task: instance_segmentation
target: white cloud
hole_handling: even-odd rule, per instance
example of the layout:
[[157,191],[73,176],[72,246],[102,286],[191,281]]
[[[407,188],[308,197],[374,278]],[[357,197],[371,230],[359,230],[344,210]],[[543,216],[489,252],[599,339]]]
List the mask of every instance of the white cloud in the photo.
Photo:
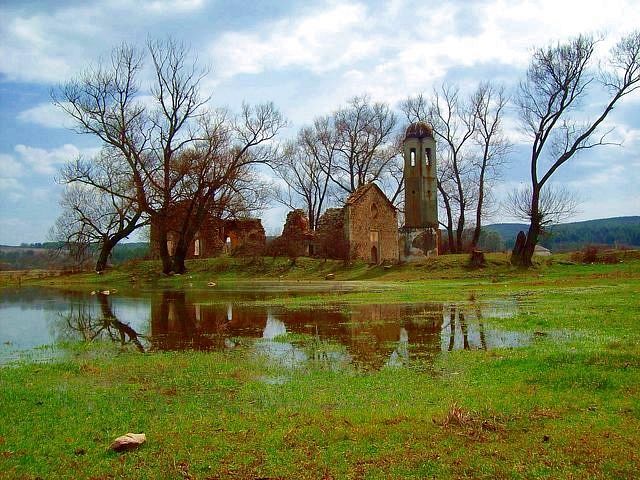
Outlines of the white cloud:
[[0,193],[2,198],[9,202],[14,203],[21,200],[25,197],[26,191],[25,187],[18,179],[14,178],[4,178],[0,177]]
[[[24,228],[30,226],[28,222],[23,219],[19,218],[12,217],[10,218],[4,218],[0,219],[0,231],[4,232],[11,231],[20,231],[26,229]],[[5,242],[10,243],[12,242]]]
[[0,177],[5,178],[13,178],[22,176],[24,172],[24,169],[22,164],[15,160],[13,156],[5,154],[0,154]]
[[299,67],[318,73],[332,70],[377,53],[383,44],[363,34],[370,29],[365,24],[369,20],[366,7],[361,4],[334,4],[330,8],[314,11],[301,17],[283,20],[264,26],[257,32],[227,32],[214,41],[210,49],[218,77],[229,78],[239,74],[257,74],[266,70]]
[[142,7],[148,10],[148,11],[160,14],[171,14],[195,11],[201,9],[205,4],[205,0],[155,0],[148,2],[143,2]]
[[124,40],[136,43],[143,42],[147,32],[158,32],[158,21],[184,21],[185,15],[195,14],[206,5],[205,0],[139,0],[134,7],[130,1],[120,0],[109,0],[65,7],[64,2],[54,3],[54,10],[49,12],[31,11],[27,8],[19,9],[0,8],[0,15],[4,19],[0,23],[0,73],[5,75],[8,80],[54,84],[68,79],[96,60],[97,56],[107,54],[111,48]]
[[96,154],[100,150],[97,148],[80,149],[72,144],[66,144],[60,147],[47,150],[48,149],[37,148],[19,144],[14,149],[18,156],[19,161],[34,173],[38,174],[51,175],[55,174],[61,165],[80,156],[90,157]]
[[22,122],[35,124],[47,128],[70,128],[74,125],[68,115],[63,112],[60,108],[50,103],[42,103],[23,111],[18,114],[17,119]]
[[604,187],[617,184],[625,180],[626,176],[626,168],[622,165],[619,164],[615,165],[600,165],[595,168],[585,172],[578,178],[567,183],[573,188],[579,188],[579,189]]
[[5,154],[0,154],[0,198],[8,202],[14,203],[24,198],[26,191],[25,185],[18,179],[23,176],[25,170],[22,164],[16,160],[13,156]]

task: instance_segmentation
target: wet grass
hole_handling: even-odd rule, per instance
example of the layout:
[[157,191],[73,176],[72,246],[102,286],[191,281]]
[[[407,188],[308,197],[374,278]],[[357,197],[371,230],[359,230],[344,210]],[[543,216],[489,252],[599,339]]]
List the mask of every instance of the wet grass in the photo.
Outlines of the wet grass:
[[[370,372],[348,367],[337,372],[319,363],[292,369],[267,361],[248,346],[224,352],[190,352],[139,354],[103,346],[71,346],[68,358],[51,364],[17,364],[0,368],[0,478],[352,478],[634,478],[640,469],[640,265],[634,260],[614,265],[576,265],[551,262],[529,272],[511,271],[507,265],[496,265],[479,272],[467,272],[459,265],[444,266],[425,279],[426,266],[383,270],[379,278],[393,287],[389,291],[348,293],[341,298],[347,303],[424,301],[442,299],[478,300],[515,295],[521,303],[517,317],[486,320],[490,326],[533,333],[532,344],[521,348],[439,353],[426,370],[418,364]],[[112,439],[128,432],[145,432],[148,442],[138,450],[120,455],[106,450]],[[312,295],[284,300],[301,304],[328,301],[325,295]],[[292,338],[303,345],[310,338]]]

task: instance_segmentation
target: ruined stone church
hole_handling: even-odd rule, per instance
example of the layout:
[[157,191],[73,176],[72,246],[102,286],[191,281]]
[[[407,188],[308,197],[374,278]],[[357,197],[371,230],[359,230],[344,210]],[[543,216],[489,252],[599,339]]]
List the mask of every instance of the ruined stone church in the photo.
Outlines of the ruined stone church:
[[343,208],[329,209],[320,217],[315,235],[314,253],[326,257],[360,259],[376,264],[403,261],[416,261],[431,255],[437,255],[438,237],[436,160],[436,143],[431,126],[423,122],[410,124],[406,131],[403,146],[405,193],[405,224],[398,230],[397,210],[377,184],[371,183],[359,187],[347,199]]
[[[436,144],[431,126],[422,121],[407,126],[403,143],[404,179],[405,184],[404,225],[399,229],[397,210],[377,184],[371,183],[360,186],[348,196],[343,207],[327,209],[320,218],[315,232],[309,231],[308,222],[303,210],[295,210],[289,213],[282,235],[274,241],[283,248],[279,254],[319,256],[326,258],[351,259],[362,259],[372,264],[393,263],[400,261],[415,261],[438,253],[438,229]],[[188,258],[216,256],[222,253],[261,255],[265,246],[265,232],[259,219],[234,220],[221,221],[212,217],[205,220],[189,249]],[[174,232],[179,223],[170,222],[168,241],[168,251],[173,252]],[[157,225],[151,224],[151,252],[157,252]],[[180,215],[179,208],[171,218],[175,221]]]

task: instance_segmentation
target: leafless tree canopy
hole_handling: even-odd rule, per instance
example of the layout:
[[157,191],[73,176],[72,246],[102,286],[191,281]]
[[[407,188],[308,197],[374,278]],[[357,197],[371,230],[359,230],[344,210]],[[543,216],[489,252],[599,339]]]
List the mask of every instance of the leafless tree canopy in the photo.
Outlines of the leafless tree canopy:
[[[241,212],[264,196],[264,189],[252,170],[252,166],[270,161],[277,155],[276,134],[287,123],[273,104],[243,105],[240,114],[235,115],[223,110],[210,111],[207,106],[210,97],[201,95],[200,85],[208,70],[200,68],[185,44],[168,39],[163,41],[147,41],[146,52],[124,44],[114,50],[109,60],[89,69],[79,77],[68,82],[53,93],[54,102],[75,121],[77,132],[96,136],[114,159],[114,167],[127,184],[127,189],[116,189],[94,172],[95,159],[80,159],[64,168],[63,177],[66,182],[76,182],[119,197],[146,218],[155,218],[159,225],[163,225],[179,203],[187,214],[180,230],[175,255],[171,259],[166,244],[166,230],[160,228],[158,243],[164,271],[184,271],[184,259],[187,249],[205,216],[211,212]],[[150,59],[154,78],[147,90],[151,99],[143,97],[138,80],[145,59]]]
[[[512,263],[523,266],[530,266],[533,252],[543,225],[545,214],[542,201],[545,186],[556,171],[580,151],[608,144],[607,135],[611,132],[602,130],[602,124],[618,102],[640,86],[640,31],[635,31],[619,41],[609,54],[607,63],[599,70],[593,67],[593,57],[601,39],[582,34],[566,43],[537,49],[534,53],[525,79],[520,85],[517,103],[523,128],[529,134],[532,141],[530,163],[531,186],[530,225],[523,248],[512,256]],[[585,121],[576,120],[573,114],[582,104],[590,91],[597,86],[602,87],[609,97],[594,117]]]
[[331,180],[342,192],[349,194],[366,183],[378,181],[385,173],[389,164],[397,153],[393,144],[395,130],[397,126],[397,117],[387,104],[378,102],[372,102],[368,96],[362,96],[351,99],[347,105],[334,113],[331,118],[332,129],[335,136],[335,152],[332,158],[332,164],[322,164]]
[[[577,213],[579,203],[578,196],[564,186],[551,183],[541,192],[538,204],[541,228],[541,233],[544,233],[546,228],[551,225],[559,223],[569,218]],[[506,207],[507,212],[510,216],[527,222],[531,221],[532,215],[532,192],[530,188],[524,187],[509,192]]]
[[493,183],[500,177],[502,168],[506,162],[508,154],[511,150],[511,144],[503,133],[502,122],[508,99],[503,86],[496,86],[488,82],[482,82],[472,97],[472,103],[475,114],[476,124],[476,135],[475,139],[477,150],[472,161],[476,187],[475,226],[471,243],[471,249],[476,247],[480,239],[482,220],[488,213],[487,204],[491,197]]
[[[309,220],[309,225],[312,230],[316,229],[318,220],[328,202],[331,184],[328,172],[330,171],[336,151],[335,147],[336,137],[334,132],[329,128],[329,118],[318,118],[312,127],[307,127],[300,130],[297,139],[287,144],[280,159],[275,165],[274,169],[278,177],[283,181],[284,185],[275,190],[276,198],[279,202],[292,209],[303,206]],[[328,169],[321,168],[324,164]]]
[[398,139],[398,123],[396,115],[386,103],[373,102],[367,95],[352,98],[346,105],[330,115],[316,118],[311,126],[302,128],[294,141],[290,142],[274,169],[284,185],[275,192],[276,200],[292,209],[302,207],[308,214],[311,229],[315,229],[320,215],[332,203],[339,203],[360,186],[370,182],[376,182],[387,192],[394,203],[399,201],[403,187],[402,176],[401,144]]
[[470,96],[463,96],[457,86],[443,84],[428,97],[422,94],[406,99],[400,106],[408,122],[424,121],[431,124],[438,143],[438,188],[443,221],[439,222],[447,229],[448,249],[452,252],[463,251],[463,235],[468,222],[466,215],[475,209],[475,227],[472,244],[476,245],[479,239],[482,218],[486,215],[487,203],[492,183],[498,176],[509,149],[509,143],[502,132],[502,120],[507,102],[504,88],[486,82],[480,84]]

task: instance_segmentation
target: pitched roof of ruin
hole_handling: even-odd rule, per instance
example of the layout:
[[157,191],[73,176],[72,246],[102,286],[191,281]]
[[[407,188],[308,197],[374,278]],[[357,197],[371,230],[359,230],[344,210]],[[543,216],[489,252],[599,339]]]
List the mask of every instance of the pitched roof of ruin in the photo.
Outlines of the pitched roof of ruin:
[[373,190],[378,192],[378,193],[394,211],[396,208],[377,184],[371,182],[357,188],[355,191],[350,194],[345,203],[345,205],[352,205],[359,202],[369,191]]

